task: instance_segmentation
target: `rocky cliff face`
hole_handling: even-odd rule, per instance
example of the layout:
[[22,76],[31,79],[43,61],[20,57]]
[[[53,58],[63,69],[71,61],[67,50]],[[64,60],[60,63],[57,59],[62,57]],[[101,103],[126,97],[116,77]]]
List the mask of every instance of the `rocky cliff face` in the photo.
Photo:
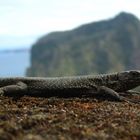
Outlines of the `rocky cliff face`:
[[97,73],[106,73],[114,71],[126,70],[131,69],[140,69],[140,24],[139,20],[134,15],[127,13],[122,12],[114,18],[109,19],[98,22],[95,22],[83,25],[79,27],[69,31],[59,32],[53,32],[42,37],[32,46],[31,55],[31,65],[29,69],[28,67],[27,74],[29,76],[54,76],[75,75],[79,75]]

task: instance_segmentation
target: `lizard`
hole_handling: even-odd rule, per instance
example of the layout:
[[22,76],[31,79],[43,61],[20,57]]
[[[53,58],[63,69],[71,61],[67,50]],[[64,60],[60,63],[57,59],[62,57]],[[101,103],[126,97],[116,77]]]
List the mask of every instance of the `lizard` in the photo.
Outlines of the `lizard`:
[[130,101],[134,102],[136,101],[123,97],[123,93],[127,94],[132,93],[132,94],[136,92],[134,92],[128,91],[140,85],[140,71],[138,70],[132,70],[128,71],[125,71],[108,74],[91,75],[79,76],[58,77],[18,77],[0,78],[0,95],[6,95],[10,96],[17,95],[22,95],[28,94],[26,95],[41,96],[58,96],[67,97],[71,96],[89,95],[94,97],[99,96],[103,96],[101,97],[108,96],[117,101]]

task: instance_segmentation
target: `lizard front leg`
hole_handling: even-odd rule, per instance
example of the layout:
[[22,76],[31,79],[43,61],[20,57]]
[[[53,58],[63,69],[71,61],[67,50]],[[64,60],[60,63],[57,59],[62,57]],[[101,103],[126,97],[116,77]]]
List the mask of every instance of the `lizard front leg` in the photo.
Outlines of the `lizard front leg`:
[[117,101],[122,101],[136,103],[140,103],[140,101],[132,100],[134,99],[129,99],[119,95],[120,94],[115,91],[109,88],[104,86],[100,86],[98,89],[98,93],[104,95],[102,96],[106,95],[109,96],[113,99]]
[[27,85],[26,84],[22,82],[18,82],[17,84],[9,85],[5,86],[0,88],[0,96],[8,94],[8,95],[12,93],[15,94],[13,93],[25,92],[27,89]]
[[135,95],[140,95],[140,92],[132,90],[128,90],[130,91],[126,91],[127,94],[133,95],[137,94]]
[[140,95],[140,92],[131,90],[127,91],[118,93],[122,96],[127,96]]
[[122,101],[122,99],[120,95],[118,94],[120,93],[118,93],[112,89],[104,86],[99,86],[97,92],[100,96],[101,94],[101,97],[103,97],[107,98],[108,97],[114,100],[118,101]]

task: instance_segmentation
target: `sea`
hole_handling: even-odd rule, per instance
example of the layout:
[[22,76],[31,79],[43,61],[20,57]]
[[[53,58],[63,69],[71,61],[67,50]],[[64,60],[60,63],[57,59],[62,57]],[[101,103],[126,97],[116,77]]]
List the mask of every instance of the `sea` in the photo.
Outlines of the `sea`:
[[0,51],[0,77],[9,77],[22,76],[20,77],[26,76],[26,72],[27,68],[30,66],[30,51],[28,50],[18,50],[14,51]]

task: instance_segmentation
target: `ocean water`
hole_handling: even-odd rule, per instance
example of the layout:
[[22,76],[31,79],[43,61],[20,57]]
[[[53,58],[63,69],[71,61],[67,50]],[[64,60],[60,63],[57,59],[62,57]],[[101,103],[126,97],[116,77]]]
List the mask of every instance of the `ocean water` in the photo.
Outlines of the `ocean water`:
[[30,52],[28,51],[24,51],[22,52],[0,52],[0,77],[6,77],[21,76],[25,76],[26,70],[29,67],[30,63]]

